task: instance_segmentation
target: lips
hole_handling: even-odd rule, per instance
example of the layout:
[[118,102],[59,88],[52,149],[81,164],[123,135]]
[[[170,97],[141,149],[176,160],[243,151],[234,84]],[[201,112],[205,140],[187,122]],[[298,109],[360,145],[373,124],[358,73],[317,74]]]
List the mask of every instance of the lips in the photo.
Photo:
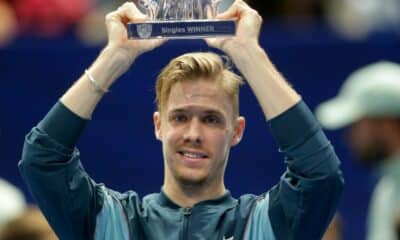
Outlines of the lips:
[[191,158],[207,158],[207,154],[201,153],[202,152],[186,151],[178,151],[178,153],[186,157]]
[[206,153],[199,151],[186,150],[177,151],[179,152],[177,153],[180,154],[185,162],[192,163],[199,163],[203,161],[204,161],[204,159],[208,158],[208,155]]

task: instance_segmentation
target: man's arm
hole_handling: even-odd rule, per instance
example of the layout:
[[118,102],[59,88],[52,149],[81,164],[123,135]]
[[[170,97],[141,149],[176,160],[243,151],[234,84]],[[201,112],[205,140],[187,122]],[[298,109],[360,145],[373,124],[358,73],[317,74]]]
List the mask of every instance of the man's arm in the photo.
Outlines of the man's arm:
[[94,235],[109,239],[126,239],[121,237],[129,235],[124,211],[112,196],[111,192],[103,186],[95,183],[87,174],[80,161],[80,155],[75,146],[87,122],[104,93],[101,89],[107,89],[125,72],[139,55],[163,43],[159,40],[140,41],[128,40],[125,24],[129,21],[141,21],[145,18],[136,8],[133,3],[126,3],[115,11],[107,15],[106,20],[109,40],[107,45],[98,58],[88,70],[65,94],[54,106],[45,117],[26,137],[21,160],[19,166],[21,174],[48,221],[60,239],[93,239]]
[[[139,55],[155,48],[162,44],[163,40],[158,39],[154,40],[134,40],[128,39],[128,35],[126,25],[129,22],[138,22],[146,20],[146,16],[142,14],[132,2],[128,2],[119,7],[116,11],[109,13],[106,17],[106,23],[108,35],[108,43],[100,55],[87,71],[87,74],[83,74],[78,80],[62,97],[60,101],[71,111],[81,117],[89,120],[96,106],[104,94],[98,88],[105,90],[109,89],[116,80],[120,76],[128,70],[131,65]],[[90,77],[97,83],[95,85],[91,82]]]
[[340,163],[330,143],[322,131],[320,126],[311,112],[301,98],[289,85],[273,65],[265,51],[260,47],[258,40],[262,18],[242,0],[238,0],[224,13],[218,18],[238,18],[237,33],[235,37],[223,39],[206,39],[207,43],[222,50],[230,56],[234,63],[244,76],[257,98],[267,119],[272,133],[278,144],[280,150],[285,156],[285,161],[287,169],[281,178],[279,183],[261,198],[257,202],[250,218],[246,237],[253,239],[321,239],[322,236],[336,209],[343,184],[343,180],[339,167]]
[[209,45],[220,49],[229,55],[232,59],[235,65],[244,76],[257,98],[267,119],[272,119],[290,108],[300,101],[300,97],[289,85],[273,65],[265,52],[260,46],[258,41],[262,20],[256,11],[250,8],[246,3],[241,0],[237,0],[229,9],[218,17],[222,19],[226,19],[237,18],[238,20],[236,36],[232,38],[220,39],[208,39],[206,40]]

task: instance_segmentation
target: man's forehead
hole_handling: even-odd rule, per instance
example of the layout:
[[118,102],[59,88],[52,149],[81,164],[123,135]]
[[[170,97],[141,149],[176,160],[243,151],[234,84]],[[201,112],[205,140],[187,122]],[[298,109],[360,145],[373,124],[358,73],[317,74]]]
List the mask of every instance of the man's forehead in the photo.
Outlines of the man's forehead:
[[200,81],[195,81],[179,82],[173,85],[170,93],[169,100],[172,101],[182,99],[196,101],[197,99],[202,100],[204,99],[220,101],[225,101],[229,99],[224,100],[222,99],[227,97],[227,95],[220,85],[214,81],[198,80]]
[[167,102],[167,107],[168,111],[179,108],[182,109],[190,107],[201,107],[205,109],[213,110],[217,110],[220,112],[230,111],[231,106],[231,101],[226,93],[218,83],[211,81],[202,80],[200,81],[180,82],[175,84],[172,87],[169,98]]
[[170,94],[173,95],[179,95],[181,96],[189,99],[194,98],[206,98],[225,97],[225,93],[221,86],[217,82],[213,81],[201,80],[196,80],[198,81],[193,81],[179,82],[173,85]]
[[188,93],[184,93],[184,97],[189,99],[200,98],[213,98],[218,97],[218,94],[214,92],[215,93],[211,92],[199,92],[195,93],[187,92]]

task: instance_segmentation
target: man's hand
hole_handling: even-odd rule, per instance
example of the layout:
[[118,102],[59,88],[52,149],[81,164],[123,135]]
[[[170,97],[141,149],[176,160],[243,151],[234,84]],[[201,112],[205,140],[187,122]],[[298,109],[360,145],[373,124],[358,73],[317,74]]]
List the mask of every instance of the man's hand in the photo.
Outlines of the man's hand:
[[258,45],[258,41],[262,20],[261,16],[253,9],[248,6],[243,0],[236,0],[228,10],[222,13],[217,16],[218,19],[237,19],[237,23],[236,36],[229,38],[210,38],[206,39],[207,44],[212,47],[218,48],[231,56],[239,55],[241,50],[247,46],[254,46]]
[[233,62],[249,84],[262,108],[265,115],[266,119],[271,119],[286,111],[300,101],[300,96],[288,85],[286,81],[272,63],[264,50],[259,44],[258,40],[262,22],[262,18],[255,10],[251,8],[242,0],[236,0],[228,10],[223,13],[218,15],[217,18],[222,19],[228,19],[237,18],[237,24],[236,35],[230,38],[214,38],[206,39],[206,42],[212,47],[218,48],[230,56]]
[[116,10],[107,14],[106,19],[106,24],[108,35],[108,43],[105,50],[111,50],[116,51],[121,54],[116,54],[121,57],[123,62],[128,64],[130,66],[134,59],[143,53],[151,50],[157,47],[165,41],[160,39],[140,40],[133,40],[128,38],[128,34],[126,26],[128,22],[142,22],[146,20],[147,16],[140,12],[140,11],[133,2],[127,2],[122,5]]
[[[93,112],[96,106],[102,97],[106,89],[109,89],[120,76],[127,71],[133,62],[139,55],[156,47],[162,44],[164,40],[136,40],[128,39],[128,34],[126,26],[127,22],[141,22],[146,20],[146,16],[142,14],[132,2],[128,2],[106,16],[106,23],[108,35],[108,43],[100,55],[87,71],[87,74],[82,75],[79,79],[61,98],[61,102],[70,110],[79,116],[86,119],[90,119]],[[99,92],[99,88],[104,90]]]

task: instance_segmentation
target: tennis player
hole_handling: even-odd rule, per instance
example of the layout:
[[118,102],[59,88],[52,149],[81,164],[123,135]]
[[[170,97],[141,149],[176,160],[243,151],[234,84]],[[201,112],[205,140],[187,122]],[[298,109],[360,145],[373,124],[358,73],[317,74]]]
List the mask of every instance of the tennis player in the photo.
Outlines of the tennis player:
[[[245,126],[245,118],[239,115],[238,94],[242,79],[225,67],[220,57],[213,53],[189,53],[173,59],[161,72],[157,79],[156,88],[157,110],[153,116],[156,139],[162,142],[164,165],[164,181],[161,192],[148,195],[141,200],[134,191],[119,193],[93,181],[84,170],[76,144],[98,103],[120,76],[127,71],[140,55],[161,45],[164,40],[129,40],[127,36],[126,23],[145,21],[145,17],[130,1],[106,16],[108,43],[97,59],[62,97],[39,124],[27,135],[21,160],[19,164],[20,170],[39,205],[60,239],[119,239],[188,239],[192,240],[253,239],[295,239],[316,240],[321,238],[335,212],[343,184],[339,161],[318,123],[300,96],[288,84],[274,66],[258,42],[262,18],[242,0],[238,0],[226,11],[217,17],[223,19],[238,18],[237,35],[231,38],[215,39],[205,39],[209,46],[220,49],[229,55],[254,92],[287,164],[287,169],[274,187],[259,195],[244,195],[237,199],[231,196],[224,183],[224,175],[231,147],[241,142]],[[250,159],[244,159],[250,164],[258,164]],[[134,164],[145,164],[138,159]],[[260,147],[266,147],[260,140]]]

